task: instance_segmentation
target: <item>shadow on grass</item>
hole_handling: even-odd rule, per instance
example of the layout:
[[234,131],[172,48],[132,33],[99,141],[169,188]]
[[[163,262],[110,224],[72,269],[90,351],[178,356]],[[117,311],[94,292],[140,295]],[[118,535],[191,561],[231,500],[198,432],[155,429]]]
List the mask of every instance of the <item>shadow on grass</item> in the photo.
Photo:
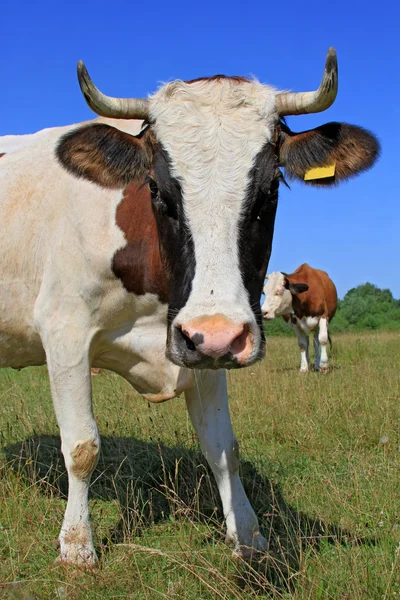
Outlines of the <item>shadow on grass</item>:
[[[118,501],[120,508],[120,522],[100,544],[99,553],[104,555],[114,543],[127,543],[152,524],[168,519],[186,519],[208,525],[210,534],[208,540],[223,540],[223,518],[219,496],[213,476],[198,448],[168,447],[160,443],[142,441],[132,438],[102,437],[102,448],[100,460],[92,478],[91,497],[109,501]],[[268,550],[265,556],[248,567],[244,564],[239,565],[236,583],[240,587],[250,587],[255,591],[266,592],[265,582],[270,589],[285,591],[293,589],[304,553],[317,552],[323,540],[344,545],[366,543],[340,528],[296,511],[286,503],[279,487],[268,479],[261,476],[249,461],[241,461],[242,481],[254,509],[260,518],[262,531],[268,541]],[[30,484],[40,485],[45,494],[67,498],[67,478],[61,453],[59,437],[42,435],[4,448],[8,466],[24,476]]]

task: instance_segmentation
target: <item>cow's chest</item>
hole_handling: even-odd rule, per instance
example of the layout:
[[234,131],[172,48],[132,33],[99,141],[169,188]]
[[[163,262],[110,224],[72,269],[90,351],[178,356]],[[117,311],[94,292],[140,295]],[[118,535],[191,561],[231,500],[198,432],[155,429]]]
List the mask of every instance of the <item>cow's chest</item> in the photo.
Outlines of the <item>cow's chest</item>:
[[118,322],[107,321],[108,325],[99,334],[93,342],[93,359],[92,364],[97,367],[106,368],[116,372],[123,376],[133,387],[151,401],[158,402],[173,398],[192,384],[192,372],[187,369],[183,369],[170,362],[165,355],[167,331],[167,305],[159,301],[158,297],[153,294],[135,295],[124,292],[125,300],[125,307],[118,312]]
[[296,325],[302,329],[305,334],[308,334],[316,328],[319,322],[320,317],[312,317],[308,316],[308,317],[305,316],[300,319],[295,317],[296,321]]

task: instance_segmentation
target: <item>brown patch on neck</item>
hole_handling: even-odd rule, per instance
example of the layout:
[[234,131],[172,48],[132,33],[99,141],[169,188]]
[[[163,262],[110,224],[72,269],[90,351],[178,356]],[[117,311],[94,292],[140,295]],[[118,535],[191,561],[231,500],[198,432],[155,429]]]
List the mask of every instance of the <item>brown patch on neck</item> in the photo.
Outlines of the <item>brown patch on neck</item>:
[[156,223],[152,208],[149,188],[141,182],[135,182],[126,187],[123,198],[116,211],[116,222],[118,226],[124,233],[127,240],[127,245],[116,252],[113,259],[112,269],[114,273],[122,282],[127,291],[139,295],[150,293],[158,295],[161,302],[167,303],[168,291],[167,279],[160,252],[159,241]]

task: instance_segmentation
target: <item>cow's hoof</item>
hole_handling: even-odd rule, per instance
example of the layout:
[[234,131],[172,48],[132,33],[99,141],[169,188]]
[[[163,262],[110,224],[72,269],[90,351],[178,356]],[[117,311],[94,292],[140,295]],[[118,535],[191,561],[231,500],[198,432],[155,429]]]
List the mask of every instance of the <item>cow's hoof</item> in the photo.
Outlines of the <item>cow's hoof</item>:
[[307,368],[300,368],[299,372],[302,373],[308,373],[309,371],[309,369]]
[[319,371],[321,374],[325,374],[329,373],[330,369],[331,368],[327,365],[325,366],[321,366],[319,367]]
[[250,546],[242,544],[237,544],[233,552],[233,557],[239,559],[249,562],[260,560],[264,556],[267,546],[267,541],[259,532],[253,536],[252,545]]
[[72,565],[84,569],[92,569],[98,566],[98,559],[95,550],[92,548],[79,545],[71,545],[64,548],[56,560],[56,564],[67,565]]
[[254,561],[259,561],[266,553],[256,548],[242,545],[235,548],[232,554],[233,558],[243,560],[246,562],[250,563]]

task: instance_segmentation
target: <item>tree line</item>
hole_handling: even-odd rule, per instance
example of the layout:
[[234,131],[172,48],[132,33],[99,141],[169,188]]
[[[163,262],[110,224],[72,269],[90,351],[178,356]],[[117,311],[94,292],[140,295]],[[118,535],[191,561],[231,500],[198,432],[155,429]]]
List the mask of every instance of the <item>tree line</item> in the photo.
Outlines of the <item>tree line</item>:
[[[343,299],[338,301],[338,308],[330,326],[330,333],[375,330],[400,330],[400,299],[395,299],[389,289],[381,289],[370,283],[365,283],[349,290],[345,295]],[[265,330],[268,335],[290,335],[291,331],[288,325],[280,317],[270,321],[265,321]]]

